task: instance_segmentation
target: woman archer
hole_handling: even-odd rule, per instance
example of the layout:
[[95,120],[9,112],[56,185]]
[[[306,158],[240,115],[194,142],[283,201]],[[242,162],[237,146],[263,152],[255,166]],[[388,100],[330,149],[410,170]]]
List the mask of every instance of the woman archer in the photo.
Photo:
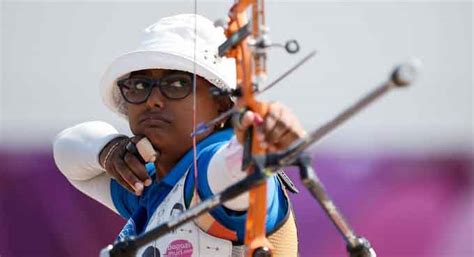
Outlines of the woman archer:
[[[254,136],[270,151],[277,151],[285,148],[306,134],[299,122],[288,108],[276,102],[269,104],[269,115],[262,117],[248,110],[236,124],[226,120],[197,137],[196,156],[193,150],[193,117],[196,123],[207,122],[233,107],[233,100],[227,96],[214,96],[208,93],[211,88],[232,89],[236,88],[235,59],[217,56],[217,48],[225,39],[222,29],[214,26],[212,22],[202,16],[191,14],[181,14],[162,19],[145,29],[138,49],[120,56],[109,67],[102,78],[101,91],[105,104],[113,111],[128,120],[133,136],[129,137],[118,133],[114,127],[102,121],[85,122],[63,130],[54,141],[54,155],[57,166],[74,187],[101,203],[127,220],[118,237],[123,238],[143,233],[193,205],[201,199],[205,199],[245,177],[246,173],[241,171],[242,149],[241,144],[244,131],[251,126],[257,126],[260,132]],[[244,256],[243,242],[248,201],[248,194],[244,194],[153,242],[139,251],[137,256],[153,256],[160,253],[165,256]],[[289,199],[286,193],[286,184],[275,175],[268,180],[266,232],[275,248],[272,256],[297,256],[297,234]],[[152,149],[151,156],[138,151],[134,145]],[[196,77],[196,91],[193,96],[193,81]]]

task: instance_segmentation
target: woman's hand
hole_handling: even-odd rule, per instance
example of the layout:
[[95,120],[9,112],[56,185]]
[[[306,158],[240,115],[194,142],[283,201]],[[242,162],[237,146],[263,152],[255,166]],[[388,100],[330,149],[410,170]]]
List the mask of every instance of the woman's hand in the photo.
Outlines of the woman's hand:
[[260,115],[251,111],[246,111],[241,118],[240,124],[236,126],[236,136],[241,144],[244,140],[244,132],[252,125],[257,127],[256,139],[261,142],[262,146],[272,152],[285,149],[298,139],[303,137],[307,134],[296,117],[289,109],[289,108],[278,102],[271,102],[268,107],[268,112],[266,116],[262,118]]
[[152,181],[145,168],[145,163],[135,155],[126,150],[126,146],[131,140],[134,144],[140,140],[140,137],[125,138],[121,137],[113,140],[108,143],[101,152],[99,156],[99,161],[108,174],[121,185],[132,193],[136,194],[138,196],[142,194],[144,187],[151,185]]

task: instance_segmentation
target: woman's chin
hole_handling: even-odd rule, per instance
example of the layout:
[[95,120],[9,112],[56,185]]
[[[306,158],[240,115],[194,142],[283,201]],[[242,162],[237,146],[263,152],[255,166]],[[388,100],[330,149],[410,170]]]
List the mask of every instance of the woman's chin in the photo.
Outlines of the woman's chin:
[[161,128],[148,127],[143,131],[144,136],[147,137],[152,144],[155,148],[160,148],[160,146],[166,145],[170,140],[170,133],[166,131],[165,131]]

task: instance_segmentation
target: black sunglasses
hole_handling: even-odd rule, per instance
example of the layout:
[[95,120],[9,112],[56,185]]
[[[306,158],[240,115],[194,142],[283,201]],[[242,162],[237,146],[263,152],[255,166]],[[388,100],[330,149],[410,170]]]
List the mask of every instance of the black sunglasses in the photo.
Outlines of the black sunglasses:
[[182,99],[188,96],[192,91],[192,83],[193,75],[189,73],[173,73],[158,79],[154,79],[148,76],[140,75],[135,75],[129,78],[122,79],[117,82],[119,89],[126,102],[133,104],[140,104],[146,102],[155,86],[157,85],[162,95],[169,99],[176,100]]

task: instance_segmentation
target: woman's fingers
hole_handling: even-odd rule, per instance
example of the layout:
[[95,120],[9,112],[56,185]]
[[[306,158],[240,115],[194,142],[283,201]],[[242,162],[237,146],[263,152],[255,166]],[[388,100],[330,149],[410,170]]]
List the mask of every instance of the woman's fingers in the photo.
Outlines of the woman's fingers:
[[[149,175],[145,167],[145,164],[140,160],[134,144],[142,139],[142,136],[137,136],[127,140],[122,141],[111,154],[105,168],[108,174],[116,180],[121,185],[131,192],[141,196],[145,186],[148,186],[152,184],[152,180]],[[134,151],[129,150],[131,144],[133,144]]]
[[243,136],[245,131],[252,126],[256,127],[256,132],[254,135],[261,144],[262,147],[266,148],[270,151],[275,151],[284,149],[291,145],[296,140],[305,136],[306,132],[305,132],[296,116],[285,106],[277,102],[273,102],[268,105],[268,111],[264,119],[258,114],[251,111],[247,111],[241,116],[240,120],[236,126],[236,132],[239,142],[243,142],[244,138]]
[[282,120],[285,119],[284,110],[283,106],[277,103],[271,103],[269,106],[268,112],[265,118],[264,126],[265,140],[269,145],[273,145],[279,142],[281,136],[285,134],[291,128]]
[[237,118],[240,120],[234,120],[234,126],[236,134],[238,141],[242,143],[244,140],[244,135],[247,130],[253,125],[257,125],[258,126],[262,124],[263,122],[263,118],[259,115],[251,111],[245,111],[240,118]]
[[129,185],[129,183],[124,180],[120,173],[116,169],[115,164],[117,161],[121,159],[121,157],[125,152],[125,146],[128,140],[123,140],[110,155],[110,156],[104,167],[108,175],[112,177],[114,179],[122,186],[132,193],[135,193],[135,189]]
[[306,133],[299,121],[297,117],[286,107],[282,106],[280,114],[279,119],[275,126],[268,136],[269,140],[276,148],[280,149],[285,148],[292,144],[292,143],[300,138],[304,137]]
[[135,191],[122,177],[115,169],[109,169],[108,172],[108,174],[114,178],[118,183],[129,191],[129,192],[134,193],[135,193]]
[[147,186],[151,185],[152,181],[144,165],[138,158],[138,157],[127,151],[123,159],[124,161],[127,165],[129,169],[129,170],[133,171],[133,172],[145,186]]
[[240,130],[247,130],[250,126],[255,125],[261,125],[263,121],[262,117],[258,114],[251,111],[246,111],[243,115],[240,122]]
[[114,164],[115,169],[117,172],[129,186],[133,188],[135,192],[135,194],[140,195],[143,191],[144,187],[144,183],[137,177],[133,171],[129,169],[128,165],[122,160],[117,160]]

